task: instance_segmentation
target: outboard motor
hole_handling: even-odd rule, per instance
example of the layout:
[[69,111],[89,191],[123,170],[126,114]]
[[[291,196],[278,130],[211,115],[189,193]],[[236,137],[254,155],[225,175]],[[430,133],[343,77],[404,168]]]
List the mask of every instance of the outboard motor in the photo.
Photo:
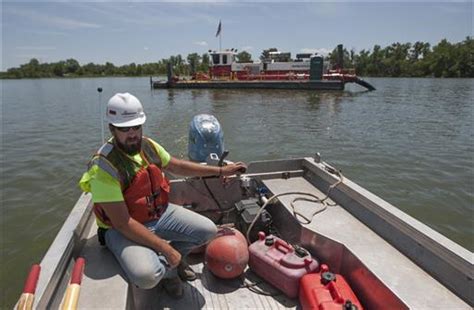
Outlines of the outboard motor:
[[193,117],[189,127],[188,156],[191,161],[198,162],[206,162],[209,156],[213,153],[220,157],[223,153],[224,148],[223,133],[221,126],[217,119],[213,115],[205,114],[200,114]]

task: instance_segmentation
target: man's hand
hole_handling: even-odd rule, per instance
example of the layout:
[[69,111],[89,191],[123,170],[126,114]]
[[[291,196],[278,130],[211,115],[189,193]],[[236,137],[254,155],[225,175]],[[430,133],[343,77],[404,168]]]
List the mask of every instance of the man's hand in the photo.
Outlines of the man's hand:
[[245,163],[241,162],[238,162],[230,164],[220,167],[222,176],[228,176],[236,174],[245,173],[247,169],[247,165]]
[[132,241],[150,248],[158,253],[162,253],[166,258],[169,264],[173,268],[178,266],[181,260],[181,254],[174,249],[168,242],[151,232],[141,223],[130,217],[126,204],[123,202],[118,202],[102,203],[98,205],[104,210],[111,221],[115,229],[119,231],[127,238]]
[[166,258],[171,268],[175,268],[180,264],[181,260],[181,254],[177,251],[171,246],[169,244],[169,248],[165,251],[162,253]]

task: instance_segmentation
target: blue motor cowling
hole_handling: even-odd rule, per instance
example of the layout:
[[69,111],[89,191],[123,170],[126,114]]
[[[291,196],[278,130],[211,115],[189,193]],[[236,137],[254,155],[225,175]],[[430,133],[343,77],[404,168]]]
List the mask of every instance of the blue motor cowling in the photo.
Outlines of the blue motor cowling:
[[206,160],[211,153],[215,153],[220,157],[224,150],[223,133],[221,126],[217,119],[213,115],[205,114],[200,114],[193,117],[189,127],[188,156],[191,161],[200,162],[206,162]]

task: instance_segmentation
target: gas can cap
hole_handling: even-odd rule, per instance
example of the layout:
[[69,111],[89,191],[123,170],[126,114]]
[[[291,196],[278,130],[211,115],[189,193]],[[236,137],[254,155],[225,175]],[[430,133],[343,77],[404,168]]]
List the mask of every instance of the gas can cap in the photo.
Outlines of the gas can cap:
[[336,278],[335,274],[331,272],[327,271],[328,272],[323,272],[321,276],[321,280],[323,284],[326,284],[330,282],[335,280]]
[[296,245],[294,245],[295,252],[298,257],[302,258],[307,256],[310,254],[307,251],[307,250],[300,246]]
[[353,304],[350,300],[346,300],[344,305],[343,310],[358,310],[357,306]]
[[271,236],[267,236],[265,239],[265,245],[270,246],[274,244],[274,238]]

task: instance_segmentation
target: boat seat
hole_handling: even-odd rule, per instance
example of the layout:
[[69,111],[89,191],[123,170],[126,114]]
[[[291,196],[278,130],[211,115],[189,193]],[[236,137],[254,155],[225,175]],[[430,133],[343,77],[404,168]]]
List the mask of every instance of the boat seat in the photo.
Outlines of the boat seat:
[[88,235],[84,246],[80,255],[85,258],[86,262],[78,304],[78,309],[96,309],[100,308],[117,309],[126,309],[129,292],[129,284],[120,266],[109,250],[105,247],[99,244],[96,232],[97,227],[94,221]]

